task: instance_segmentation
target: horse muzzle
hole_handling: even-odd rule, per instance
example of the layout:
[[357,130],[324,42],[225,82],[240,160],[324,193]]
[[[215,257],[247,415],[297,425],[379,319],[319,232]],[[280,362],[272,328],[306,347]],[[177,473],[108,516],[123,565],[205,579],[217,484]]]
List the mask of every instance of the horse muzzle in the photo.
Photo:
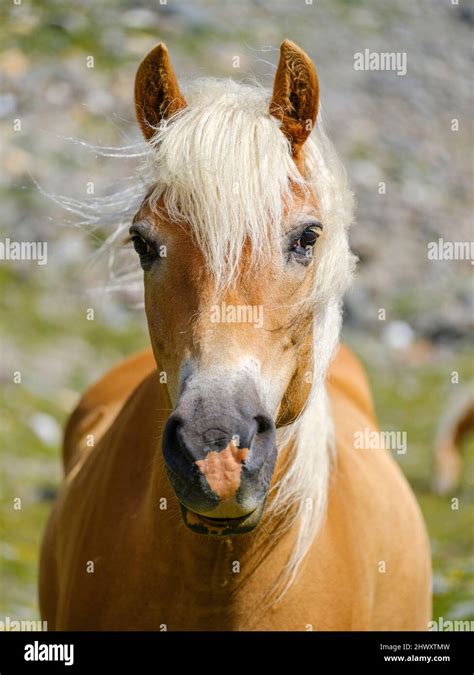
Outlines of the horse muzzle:
[[199,395],[194,387],[191,393],[184,392],[164,429],[162,446],[165,464],[172,486],[180,503],[185,524],[195,532],[208,535],[225,536],[249,532],[257,526],[260,520],[276,462],[275,425],[259,403],[256,391],[249,393],[248,385],[245,397],[229,400],[215,392],[210,400]]

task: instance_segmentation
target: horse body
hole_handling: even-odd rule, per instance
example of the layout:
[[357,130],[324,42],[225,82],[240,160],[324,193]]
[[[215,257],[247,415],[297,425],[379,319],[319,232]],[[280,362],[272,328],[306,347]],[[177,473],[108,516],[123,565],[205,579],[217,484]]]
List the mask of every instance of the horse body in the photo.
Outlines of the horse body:
[[354,265],[346,231],[352,219],[352,196],[342,167],[319,122],[310,139],[318,115],[319,91],[316,71],[308,56],[293,43],[283,42],[273,92],[229,81],[201,80],[182,95],[163,44],[150,51],[138,69],[135,86],[136,115],[148,144],[152,184],[134,217],[129,233],[144,272],[145,306],[153,353],[144,353],[120,365],[87,392],[67,425],[64,448],[65,482],[50,519],[42,549],[40,592],[41,615],[55,629],[293,629],[426,629],[430,611],[430,561],[425,529],[413,496],[388,451],[356,447],[355,435],[375,429],[374,412],[363,370],[347,349],[341,347],[327,372],[339,338],[342,299]]
[[[118,365],[87,392],[69,421],[65,441],[66,482],[51,518],[43,546],[40,598],[42,615],[51,629],[175,630],[425,630],[430,617],[430,561],[426,533],[416,502],[401,472],[386,450],[354,450],[354,432],[363,428],[376,429],[371,398],[362,368],[347,348],[341,346],[329,370],[328,387],[335,424],[337,453],[331,480],[327,516],[309,552],[297,580],[279,603],[266,607],[264,602],[294,543],[294,528],[284,535],[259,563],[255,542],[266,537],[265,522],[254,533],[226,539],[204,537],[185,528],[157,446],[170,409],[165,387],[161,385],[151,351]],[[91,434],[94,438],[94,448],[87,447]]]

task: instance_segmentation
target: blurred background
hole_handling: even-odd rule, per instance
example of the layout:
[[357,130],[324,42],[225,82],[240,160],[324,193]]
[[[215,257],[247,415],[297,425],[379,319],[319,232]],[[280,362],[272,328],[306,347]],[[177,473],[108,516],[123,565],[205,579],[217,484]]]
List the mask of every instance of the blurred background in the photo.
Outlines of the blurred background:
[[[463,447],[465,465],[460,485],[444,496],[432,491],[434,445],[440,418],[468,392],[473,380],[473,305],[472,266],[469,260],[428,260],[427,247],[430,242],[473,240],[472,201],[472,41],[474,10],[466,3],[453,4],[448,0],[392,1],[366,0],[241,0],[237,2],[158,0],[49,1],[3,2],[0,12],[3,38],[0,56],[1,194],[1,240],[48,241],[48,264],[0,261],[2,419],[1,470],[0,618],[37,619],[38,546],[61,477],[60,448],[62,428],[80,393],[116,361],[149,344],[145,320],[135,286],[116,288],[107,256],[94,255],[111,230],[98,226],[92,234],[78,226],[82,214],[64,211],[41,191],[81,201],[108,195],[128,185],[140,166],[140,137],[133,115],[133,81],[138,62],[160,39],[167,43],[179,80],[210,76],[256,79],[271,87],[281,41],[287,37],[302,46],[317,64],[326,128],[348,170],[357,200],[356,222],[351,232],[351,244],[361,259],[353,288],[347,297],[343,337],[365,361],[382,430],[406,431],[409,451],[396,457],[412,484],[428,524],[434,561],[434,619],[474,619],[473,549],[474,511],[474,442],[468,440]],[[355,52],[406,52],[408,73],[353,70]],[[87,309],[94,308],[94,321],[87,320]],[[14,372],[21,372],[21,384],[14,382]],[[98,150],[105,147],[122,147],[119,151]],[[19,496],[22,509],[12,507]]]

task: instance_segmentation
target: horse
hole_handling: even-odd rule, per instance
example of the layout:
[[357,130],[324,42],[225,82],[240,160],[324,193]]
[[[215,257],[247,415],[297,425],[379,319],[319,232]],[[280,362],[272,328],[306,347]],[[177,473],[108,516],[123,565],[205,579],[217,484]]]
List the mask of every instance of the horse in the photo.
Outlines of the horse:
[[346,233],[352,220],[353,201],[346,174],[321,124],[318,75],[307,53],[287,39],[282,43],[272,91],[230,79],[201,78],[180,89],[165,44],[159,43],[139,65],[135,81],[135,111],[147,148],[147,165],[154,177],[131,224],[129,238],[143,270],[145,307],[152,348],[121,362],[85,393],[66,425],[63,452],[65,478],[48,522],[41,549],[39,593],[41,615],[51,630],[338,630],[427,630],[431,612],[431,563],[428,536],[416,499],[388,449],[362,447],[354,440],[364,431],[378,432],[368,380],[357,357],[339,341],[343,295],[350,282],[355,264]]
[[447,403],[439,421],[434,447],[434,462],[432,484],[433,491],[437,494],[443,496],[452,492],[459,487],[463,470],[463,459],[462,446],[464,438],[471,436],[474,431],[474,391],[471,386],[462,390],[460,394]]

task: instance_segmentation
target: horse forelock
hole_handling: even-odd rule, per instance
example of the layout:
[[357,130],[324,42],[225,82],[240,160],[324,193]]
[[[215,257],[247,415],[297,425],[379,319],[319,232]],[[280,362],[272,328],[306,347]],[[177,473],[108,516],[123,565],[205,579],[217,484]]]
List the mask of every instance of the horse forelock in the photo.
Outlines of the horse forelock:
[[292,200],[290,181],[303,185],[303,180],[292,160],[287,141],[278,129],[278,121],[267,114],[269,93],[260,88],[236,83],[231,80],[199,80],[186,89],[187,107],[171,118],[162,128],[158,128],[151,144],[149,166],[155,187],[149,199],[152,209],[163,198],[169,220],[188,224],[203,254],[207,267],[219,285],[225,285],[236,276],[245,242],[251,253],[251,263],[264,259],[281,232],[285,206]]
[[[167,217],[172,221],[187,223],[204,255],[207,267],[219,285],[226,285],[236,276],[245,242],[249,244],[252,264],[270,260],[274,248],[281,240],[287,214],[291,211],[296,192],[300,198],[312,200],[317,187],[324,191],[321,181],[328,182],[327,172],[320,166],[323,148],[309,140],[305,147],[305,167],[301,174],[293,159],[290,144],[280,129],[280,122],[269,114],[270,92],[258,86],[237,83],[232,80],[203,79],[195,82],[186,89],[187,106],[158,128],[151,142],[146,170],[152,178],[153,186],[148,202],[152,209],[159,210],[159,203],[165,203]],[[344,176],[332,174],[332,180],[342,191]],[[332,218],[340,227],[347,218]],[[327,210],[327,200],[322,199],[320,211]],[[332,151],[325,143],[324,155]]]

